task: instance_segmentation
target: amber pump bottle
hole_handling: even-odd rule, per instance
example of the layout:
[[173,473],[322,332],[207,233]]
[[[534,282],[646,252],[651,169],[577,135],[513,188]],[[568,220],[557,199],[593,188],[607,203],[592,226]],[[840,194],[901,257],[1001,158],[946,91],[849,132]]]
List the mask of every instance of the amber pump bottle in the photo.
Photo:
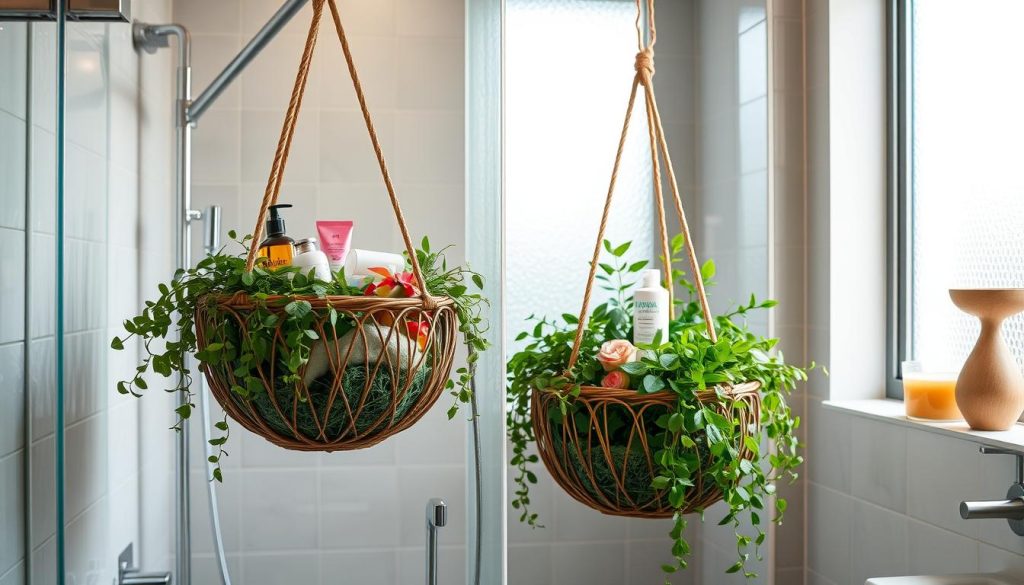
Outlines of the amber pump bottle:
[[269,217],[266,222],[265,230],[267,235],[260,245],[257,255],[267,258],[264,266],[269,269],[273,269],[291,265],[294,254],[294,240],[286,235],[285,220],[280,216],[279,209],[293,207],[289,203],[269,206]]

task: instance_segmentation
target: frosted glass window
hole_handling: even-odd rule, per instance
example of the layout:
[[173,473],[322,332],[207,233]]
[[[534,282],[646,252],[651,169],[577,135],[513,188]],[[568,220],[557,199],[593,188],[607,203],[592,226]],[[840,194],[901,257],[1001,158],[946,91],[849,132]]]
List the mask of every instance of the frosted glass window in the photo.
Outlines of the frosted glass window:
[[[966,4],[960,0],[930,0],[913,3],[912,122],[912,291],[913,354],[923,361],[959,368],[973,346],[978,330],[976,320],[960,312],[950,301],[947,290],[952,287],[1024,287],[1024,176],[1019,172],[1024,155],[1024,78],[1019,73],[1020,56],[1024,54],[1024,39],[1016,25],[1024,19],[1024,4],[1018,0],[979,0]],[[1004,332],[1018,362],[1024,357],[1024,317],[1008,320]]]
[[[554,316],[578,312],[628,98],[636,50],[635,3],[621,0],[508,0],[506,20],[506,156],[507,310],[510,338],[525,328],[529,314]],[[634,241],[630,254],[637,259],[653,258],[653,201],[649,148],[646,141],[646,120],[641,93],[634,114],[606,237],[615,242]],[[601,303],[604,295],[597,293],[593,302]],[[519,348],[510,343],[510,352]]]

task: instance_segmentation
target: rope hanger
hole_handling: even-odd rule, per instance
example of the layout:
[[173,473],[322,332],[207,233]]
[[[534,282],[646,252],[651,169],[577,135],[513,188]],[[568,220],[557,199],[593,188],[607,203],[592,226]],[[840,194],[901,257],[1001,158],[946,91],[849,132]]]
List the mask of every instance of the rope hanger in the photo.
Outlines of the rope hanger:
[[[653,81],[654,73],[654,49],[657,39],[655,12],[655,0],[636,0],[637,11],[636,24],[638,52],[634,62],[635,73],[597,236],[572,350],[566,372],[571,372],[577,361],[586,325],[595,277],[622,159],[639,88],[644,88],[649,143],[652,162],[652,180],[662,252],[662,260],[668,286],[670,319],[674,317],[674,297],[671,258],[662,187],[661,159],[663,159],[677,216],[679,220],[693,280],[709,337],[713,343],[718,341],[707,298],[702,275],[693,244],[655,95]],[[650,39],[645,44],[642,23],[645,6]]]
[[300,110],[302,105],[312,59],[316,46],[325,3],[329,6],[334,26],[343,51],[348,71],[391,204],[422,297],[424,310],[434,310],[438,302],[429,294],[413,244],[383,153],[368,107],[346,34],[342,24],[336,0],[313,0],[313,13],[305,44],[267,184],[258,215],[246,261],[246,271],[251,272],[255,265],[259,244],[262,238],[265,220],[269,207],[277,204]]

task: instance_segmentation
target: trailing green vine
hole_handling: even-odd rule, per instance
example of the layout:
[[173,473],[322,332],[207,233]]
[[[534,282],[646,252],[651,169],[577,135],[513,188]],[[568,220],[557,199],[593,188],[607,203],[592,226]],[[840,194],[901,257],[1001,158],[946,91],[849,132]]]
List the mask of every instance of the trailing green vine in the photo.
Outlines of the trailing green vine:
[[[222,250],[201,260],[194,268],[178,270],[170,282],[158,284],[159,296],[147,302],[141,313],[123,323],[126,335],[113,338],[111,348],[124,351],[126,341],[136,337],[142,340],[143,357],[130,378],[117,382],[117,392],[140,397],[149,389],[149,373],[168,380],[165,391],[182,395],[174,429],[179,430],[195,409],[192,356],[203,367],[231,366],[238,381],[230,390],[244,399],[254,399],[266,391],[257,366],[269,358],[276,342],[288,371],[280,380],[300,388],[300,373],[308,362],[314,344],[320,337],[313,325],[315,317],[311,304],[301,297],[364,296],[372,284],[369,280],[352,287],[341,270],[330,283],[316,279],[312,270],[289,267],[267,270],[259,262],[251,273],[245,270],[245,256],[251,236],[237,240],[235,232],[228,234],[241,247],[236,254]],[[489,348],[483,311],[488,301],[483,295],[484,281],[480,275],[462,266],[449,267],[445,255],[448,248],[434,251],[425,237],[416,253],[429,294],[452,299],[467,353],[467,366],[458,369],[447,384],[455,403],[447,414],[454,418],[460,404],[471,400],[470,383],[479,353]],[[200,352],[196,332],[196,310],[204,303],[212,304],[214,297],[245,292],[257,306],[245,317],[248,335],[241,337],[229,330],[227,318],[215,328],[205,347]],[[208,459],[214,466],[212,479],[222,480],[221,464],[230,428],[226,417],[214,425],[222,434],[209,441],[219,451]],[[357,325],[350,318],[331,307],[329,321],[336,338]],[[277,343],[274,336],[280,334],[285,343]]]
[[[767,509],[778,480],[797,478],[795,469],[802,463],[796,431],[800,422],[787,405],[786,396],[807,374],[805,369],[786,364],[775,339],[759,337],[748,330],[746,318],[750,312],[774,308],[776,301],[759,301],[752,295],[747,303],[714,318],[719,340],[714,344],[707,335],[695,289],[683,271],[673,270],[672,281],[685,293],[676,300],[676,314],[666,338],[638,347],[636,358],[617,365],[611,378],[599,355],[605,342],[632,338],[632,299],[629,293],[647,262],[628,262],[624,258],[630,244],[615,246],[606,241],[604,246],[610,261],[600,264],[599,283],[610,299],[595,308],[586,323],[577,364],[572,372],[565,373],[578,323],[576,315],[564,314],[559,320],[531,316],[532,328],[519,334],[516,341],[525,344],[507,363],[508,434],[511,441],[515,488],[512,504],[523,522],[539,528],[540,520],[531,505],[530,486],[538,481],[533,469],[539,458],[528,449],[535,439],[531,417],[549,415],[530,410],[530,394],[541,389],[559,389],[560,417],[576,416],[575,401],[582,386],[623,384],[639,393],[670,392],[676,396],[674,406],[656,419],[657,430],[648,436],[657,470],[649,486],[666,494],[671,507],[677,510],[670,533],[674,563],[661,567],[667,575],[686,568],[690,547],[685,537],[686,518],[681,512],[697,480],[718,486],[729,509],[721,523],[735,527],[737,559],[726,571],[756,576],[745,567],[751,555],[761,559],[761,546],[765,540],[764,521],[782,522],[787,501],[776,496],[773,509]],[[697,400],[698,391],[716,390],[719,402],[732,403],[721,387],[755,381],[761,383],[761,438],[744,437],[736,419],[721,415],[721,410]],[[624,445],[629,430],[625,421],[607,422],[613,445],[618,438]],[[716,267],[710,260],[701,269],[705,282],[712,285]],[[672,242],[673,265],[677,265],[684,241],[678,236]],[[742,518],[749,519],[752,533],[741,531]],[[739,456],[744,447],[754,455],[751,460]],[[560,424],[557,413],[551,424]]]

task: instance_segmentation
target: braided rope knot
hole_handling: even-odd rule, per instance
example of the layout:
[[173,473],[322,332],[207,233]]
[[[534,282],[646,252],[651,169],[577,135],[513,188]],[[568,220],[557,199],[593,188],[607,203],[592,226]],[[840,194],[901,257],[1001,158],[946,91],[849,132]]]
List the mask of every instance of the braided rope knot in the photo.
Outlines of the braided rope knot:
[[422,302],[423,310],[429,312],[435,311],[438,307],[438,303],[437,299],[433,296],[425,293],[422,297]]
[[653,77],[655,73],[654,60],[654,51],[650,48],[646,48],[637,53],[635,61],[635,70],[639,73],[645,73],[649,77]]

